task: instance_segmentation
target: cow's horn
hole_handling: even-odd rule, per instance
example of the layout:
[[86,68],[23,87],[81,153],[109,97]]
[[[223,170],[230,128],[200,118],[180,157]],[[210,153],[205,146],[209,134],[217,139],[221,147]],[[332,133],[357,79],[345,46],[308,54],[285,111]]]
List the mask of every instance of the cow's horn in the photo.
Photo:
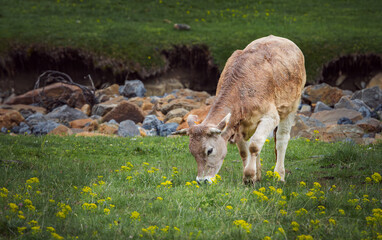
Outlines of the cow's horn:
[[209,129],[209,133],[212,134],[221,134],[221,130],[220,130],[216,128],[212,128],[214,127],[210,128]]
[[188,129],[187,127],[187,129],[183,129],[176,131],[170,134],[173,135],[187,135]]

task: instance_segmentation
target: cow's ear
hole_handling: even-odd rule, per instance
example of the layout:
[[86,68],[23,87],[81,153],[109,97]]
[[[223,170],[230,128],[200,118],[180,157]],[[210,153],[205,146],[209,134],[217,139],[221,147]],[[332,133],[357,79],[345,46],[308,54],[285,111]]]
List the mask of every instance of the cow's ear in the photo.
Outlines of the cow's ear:
[[231,113],[228,113],[221,121],[218,125],[217,128],[218,129],[222,132],[224,132],[229,123],[230,117],[231,117]]
[[189,115],[187,119],[188,126],[191,127],[197,124],[198,116],[196,115]]

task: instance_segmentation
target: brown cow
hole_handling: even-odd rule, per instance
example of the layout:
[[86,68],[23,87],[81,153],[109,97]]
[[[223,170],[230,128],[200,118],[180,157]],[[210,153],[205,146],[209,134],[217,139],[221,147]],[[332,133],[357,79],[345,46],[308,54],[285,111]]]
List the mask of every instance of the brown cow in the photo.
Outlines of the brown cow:
[[290,135],[290,130],[300,101],[301,93],[306,81],[306,76],[303,53],[291,40],[270,35],[253,41],[243,50],[238,50],[234,52],[227,62],[220,77],[217,88],[216,99],[204,121],[200,124],[196,124],[197,116],[191,114],[187,120],[189,128],[180,130],[173,134],[186,134],[190,136],[189,148],[197,163],[198,170],[197,181],[210,182],[220,170],[227,151],[227,144],[229,140],[236,143],[243,161],[243,183],[253,183],[261,179],[261,167],[259,154],[267,137],[275,128],[275,148],[277,161],[274,171],[280,175],[281,181],[285,180],[284,158]]

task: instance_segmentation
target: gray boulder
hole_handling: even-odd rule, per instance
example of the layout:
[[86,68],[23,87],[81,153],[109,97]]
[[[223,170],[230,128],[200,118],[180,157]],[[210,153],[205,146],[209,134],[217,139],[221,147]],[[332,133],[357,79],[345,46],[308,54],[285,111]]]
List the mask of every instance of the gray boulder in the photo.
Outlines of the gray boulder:
[[160,120],[154,115],[147,115],[144,120],[142,126],[143,129],[149,130],[153,129],[158,130],[158,127],[164,123]]
[[382,93],[381,89],[377,86],[375,86],[375,87],[363,89],[355,92],[352,96],[351,100],[357,99],[361,100],[367,105],[371,108],[376,108],[382,101]]
[[129,120],[125,120],[125,121],[120,122],[118,129],[118,135],[124,137],[128,137],[139,136],[140,134],[139,128],[138,128],[134,122],[134,121]]
[[332,108],[328,106],[324,103],[320,101],[319,100],[316,104],[314,111],[314,113],[327,110],[332,110]]
[[363,107],[367,108],[370,112],[371,110],[368,105],[365,104],[362,100],[358,99],[351,99],[350,96],[345,96],[340,99],[340,101],[336,104],[334,105],[335,109],[346,108],[346,109],[350,109],[354,110],[359,111],[360,108]]
[[175,132],[177,128],[180,125],[176,123],[168,123],[160,125],[158,129],[159,133],[160,136],[164,137],[169,135],[173,132]]
[[54,129],[60,125],[60,124],[57,123],[53,121],[47,121],[45,122],[40,122],[33,126],[32,131],[33,134],[38,135],[45,135],[47,134]]
[[12,128],[12,132],[16,133],[17,134],[31,134],[31,130],[29,126],[25,122],[21,122],[19,126],[16,126]]
[[54,121],[58,123],[62,123],[69,126],[69,122],[79,119],[85,119],[89,117],[86,114],[79,110],[72,108],[67,105],[63,105],[63,106],[56,108],[45,116],[48,120]]
[[33,126],[41,122],[46,122],[47,120],[47,119],[42,113],[36,112],[38,113],[35,113],[31,115],[25,119],[26,123],[30,126]]
[[135,97],[144,97],[146,90],[142,81],[138,80],[134,80],[128,81],[129,80],[125,81],[125,85],[119,87],[119,93],[123,96],[130,98]]

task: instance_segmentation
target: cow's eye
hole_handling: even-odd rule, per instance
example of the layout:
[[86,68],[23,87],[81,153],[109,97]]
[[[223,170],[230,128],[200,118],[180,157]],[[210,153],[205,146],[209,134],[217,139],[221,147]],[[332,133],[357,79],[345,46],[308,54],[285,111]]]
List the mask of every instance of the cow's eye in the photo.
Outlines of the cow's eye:
[[208,156],[213,152],[213,148],[209,148],[207,151],[207,156]]

